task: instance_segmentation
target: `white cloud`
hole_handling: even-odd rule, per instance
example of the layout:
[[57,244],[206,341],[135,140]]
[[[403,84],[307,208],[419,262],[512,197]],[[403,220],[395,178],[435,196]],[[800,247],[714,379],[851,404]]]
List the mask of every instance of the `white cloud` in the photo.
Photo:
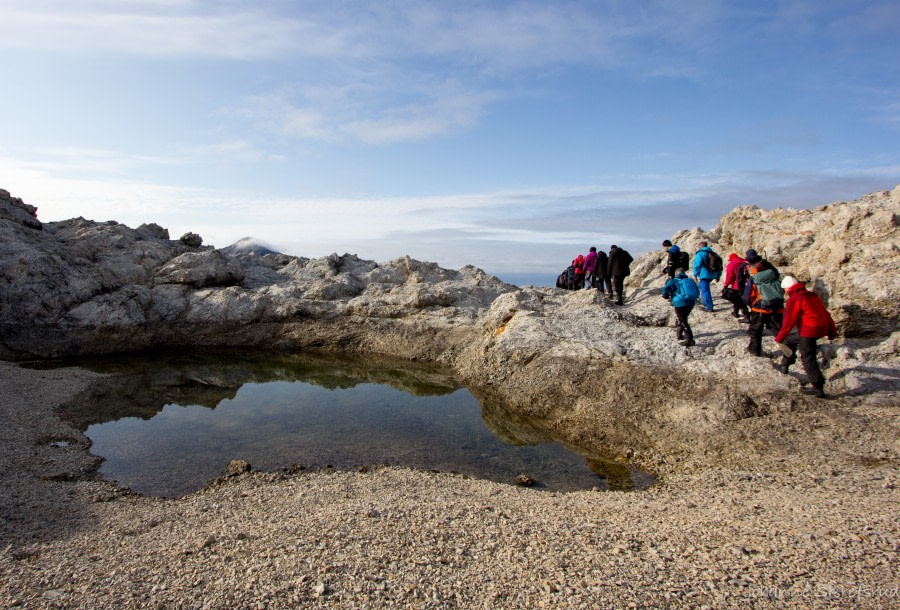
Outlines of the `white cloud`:
[[304,87],[295,92],[286,90],[265,95],[249,96],[242,102],[221,112],[226,115],[249,119],[256,127],[286,138],[333,141],[343,139],[352,139],[375,144],[424,139],[453,133],[475,124],[487,105],[496,100],[499,96],[488,91],[468,90],[457,81],[438,82],[431,78],[411,79],[407,76],[384,77],[348,84],[337,84],[333,87]]
[[343,38],[342,33],[303,19],[290,19],[260,10],[250,3],[230,3],[224,10],[195,2],[76,2],[56,0],[7,1],[0,9],[0,23],[4,23],[4,36],[0,38],[0,47],[6,47],[70,53],[118,53],[160,58],[183,57],[246,59],[278,57],[288,53],[308,57],[332,56],[353,49]]
[[121,53],[154,57],[213,57],[239,59],[354,58],[382,61],[418,61],[429,58],[482,71],[517,70],[563,63],[592,63],[615,67],[634,60],[651,39],[669,46],[669,53],[656,57],[656,64],[675,60],[674,49],[691,50],[702,40],[719,13],[717,0],[709,0],[687,12],[662,1],[636,7],[615,2],[595,3],[569,2],[547,3],[530,0],[499,4],[468,1],[450,3],[413,1],[357,5],[309,2],[261,3],[239,0],[223,3],[180,1],[7,0],[0,9],[0,20],[5,26],[0,46],[81,53]]

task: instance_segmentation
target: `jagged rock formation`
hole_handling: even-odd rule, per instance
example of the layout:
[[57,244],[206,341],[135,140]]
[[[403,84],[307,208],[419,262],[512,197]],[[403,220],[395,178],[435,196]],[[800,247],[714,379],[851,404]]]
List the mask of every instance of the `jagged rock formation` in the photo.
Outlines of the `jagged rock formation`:
[[[684,348],[674,341],[669,304],[660,298],[662,252],[646,253],[635,262],[626,307],[616,307],[593,290],[570,292],[547,288],[518,289],[470,266],[455,271],[405,257],[381,264],[346,254],[313,259],[278,254],[229,254],[171,239],[158,224],[131,229],[115,222],[95,223],[80,218],[41,225],[32,207],[0,191],[0,357],[14,359],[117,352],[164,346],[239,346],[377,354],[448,364],[487,407],[506,410],[601,458],[627,456],[657,471],[668,463],[727,458],[743,422],[794,412],[813,401],[795,392],[804,376],[778,374],[771,359],[747,357],[743,329],[728,316],[694,314],[697,348]],[[867,401],[897,403],[897,230],[898,194],[897,190],[807,211],[736,209],[715,230],[678,232],[674,241],[694,252],[700,239],[708,239],[724,252],[754,247],[802,279],[820,279],[847,334],[874,334],[866,340],[845,339],[822,350],[829,390],[851,405]],[[768,441],[758,450],[773,451]]]
[[46,357],[130,351],[165,345],[243,345],[292,347],[327,346],[435,359],[458,339],[456,329],[474,322],[500,294],[515,289],[471,266],[455,271],[405,257],[381,264],[348,255],[309,259],[276,254],[260,256],[253,253],[232,256],[189,239],[169,240],[167,231],[155,224],[132,229],[114,222],[98,223],[79,218],[42,225],[36,218],[35,209],[5,194],[0,202],[0,275],[5,283],[0,298],[1,356],[8,358]]

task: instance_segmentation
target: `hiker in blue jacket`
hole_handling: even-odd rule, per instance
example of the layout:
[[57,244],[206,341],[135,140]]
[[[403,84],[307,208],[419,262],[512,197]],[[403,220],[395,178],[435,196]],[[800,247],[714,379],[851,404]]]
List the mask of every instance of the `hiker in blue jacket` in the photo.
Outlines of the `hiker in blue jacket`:
[[699,295],[698,287],[694,280],[688,277],[683,268],[675,269],[675,276],[667,281],[662,290],[662,296],[670,300],[675,310],[676,316],[677,338],[682,346],[689,347],[695,345],[693,333],[688,321],[689,316]]
[[695,256],[692,269],[694,277],[698,280],[701,299],[706,311],[710,313],[714,311],[713,299],[709,284],[714,281],[718,281],[721,276],[721,257],[717,258],[719,262],[717,271],[710,269],[712,259],[715,255],[705,240],[699,243],[701,247]]

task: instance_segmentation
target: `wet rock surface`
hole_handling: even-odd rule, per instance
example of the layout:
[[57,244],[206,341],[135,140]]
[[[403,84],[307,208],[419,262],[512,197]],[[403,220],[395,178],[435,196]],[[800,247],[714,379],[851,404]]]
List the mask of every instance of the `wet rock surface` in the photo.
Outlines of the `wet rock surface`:
[[[350,255],[309,259],[279,255],[229,257],[209,247],[171,240],[160,226],[127,227],[78,219],[42,225],[24,203],[0,192],[0,323],[3,357],[22,359],[159,347],[229,345],[382,354],[449,365],[490,411],[502,409],[505,429],[536,421],[555,435],[606,460],[630,461],[661,476],[648,492],[555,494],[435,473],[376,468],[360,472],[243,473],[178,500],[143,498],[98,479],[87,439],[54,411],[103,381],[105,376],[80,369],[36,370],[0,362],[0,450],[2,457],[0,601],[26,607],[118,607],[461,606],[534,607],[628,606],[887,607],[897,596],[898,371],[896,273],[897,190],[813,211],[735,209],[714,232],[677,234],[674,241],[694,252],[694,239],[708,238],[722,253],[754,247],[804,279],[820,278],[848,336],[824,344],[821,355],[830,401],[800,394],[805,378],[798,364],[788,376],[778,372],[771,335],[764,339],[765,358],[747,356],[744,328],[726,311],[692,314],[697,346],[677,345],[670,305],[659,296],[661,253],[650,253],[636,260],[624,308],[593,292],[509,286],[471,266],[457,271],[406,258],[379,264]],[[838,254],[839,226],[851,237]]]

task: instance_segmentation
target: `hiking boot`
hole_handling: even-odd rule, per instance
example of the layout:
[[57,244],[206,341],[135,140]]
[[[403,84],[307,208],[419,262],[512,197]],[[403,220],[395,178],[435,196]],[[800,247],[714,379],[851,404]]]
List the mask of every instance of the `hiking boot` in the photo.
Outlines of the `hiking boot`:
[[745,349],[746,353],[747,353],[758,357],[762,355],[760,350],[758,350],[751,346],[749,346]]
[[681,345],[685,347],[690,347],[696,345],[695,341],[692,339],[688,339],[680,342]]
[[819,398],[825,398],[826,396],[825,392],[823,387],[815,386],[807,386],[801,388],[801,392],[807,395],[811,395],[815,396]]
[[741,316],[741,314],[737,312],[732,312],[731,316],[734,318],[740,318]]
[[781,373],[786,375],[789,374],[789,365],[785,364],[778,365],[778,369]]

